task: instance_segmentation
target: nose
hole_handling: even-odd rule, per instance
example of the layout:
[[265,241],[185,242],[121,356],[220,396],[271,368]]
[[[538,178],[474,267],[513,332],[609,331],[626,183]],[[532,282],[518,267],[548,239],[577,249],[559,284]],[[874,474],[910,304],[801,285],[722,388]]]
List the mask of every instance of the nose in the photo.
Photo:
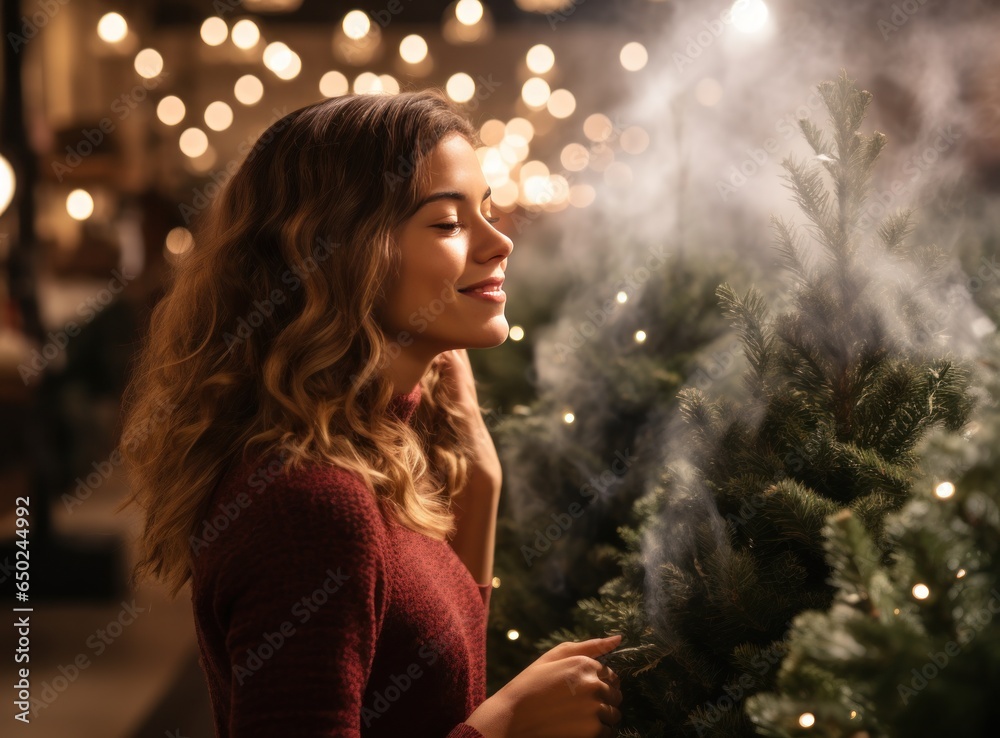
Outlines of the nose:
[[492,224],[484,222],[483,226],[484,232],[479,241],[476,255],[478,260],[485,262],[498,258],[502,262],[509,256],[513,249],[513,241],[505,234]]

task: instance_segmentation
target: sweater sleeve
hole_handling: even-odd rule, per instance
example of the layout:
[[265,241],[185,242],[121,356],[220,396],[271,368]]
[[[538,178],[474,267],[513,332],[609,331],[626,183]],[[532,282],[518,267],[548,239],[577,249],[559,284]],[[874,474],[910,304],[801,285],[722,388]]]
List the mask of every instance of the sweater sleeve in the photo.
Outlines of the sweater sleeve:
[[280,477],[271,481],[266,490],[251,497],[252,502],[233,523],[216,587],[216,610],[228,623],[225,642],[231,663],[230,738],[260,738],[291,734],[300,738],[360,738],[362,698],[372,667],[376,644],[386,610],[386,570],[380,530],[360,482],[335,476],[316,484]]

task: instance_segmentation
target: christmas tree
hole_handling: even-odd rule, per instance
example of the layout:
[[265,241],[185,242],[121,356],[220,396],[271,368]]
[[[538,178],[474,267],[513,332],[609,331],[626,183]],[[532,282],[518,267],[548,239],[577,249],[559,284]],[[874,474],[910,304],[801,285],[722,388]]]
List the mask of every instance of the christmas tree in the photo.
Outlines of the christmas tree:
[[[886,532],[893,551],[890,566],[883,566],[874,543],[859,522],[846,512],[833,517],[826,528],[828,558],[837,592],[830,610],[804,612],[795,619],[789,638],[789,652],[778,674],[776,692],[757,695],[748,701],[748,712],[765,736],[886,736],[995,735],[1000,713],[993,687],[1000,682],[1000,528],[1000,456],[996,453],[1000,416],[995,401],[972,435],[945,445],[955,458],[973,463],[955,482],[936,475],[926,477],[911,501],[887,519]],[[1000,382],[993,378],[992,398],[1000,398]]]
[[948,261],[935,249],[909,247],[910,213],[895,213],[871,224],[870,179],[886,136],[859,132],[871,97],[844,74],[818,86],[829,114],[829,134],[803,119],[799,126],[813,153],[810,159],[783,161],[794,199],[808,220],[809,243],[792,223],[773,218],[776,246],[787,277],[783,298],[772,304],[755,288],[741,295],[724,283],[717,295],[741,339],[746,359],[743,395],[711,398],[699,388],[686,388],[679,397],[685,438],[668,466],[656,474],[654,492],[635,503],[631,523],[618,529],[627,550],[614,555],[622,572],[576,608],[574,627],[557,630],[538,647],[615,631],[624,633],[623,646],[607,660],[623,678],[623,736],[750,736],[755,728],[743,710],[746,697],[774,687],[792,619],[805,610],[827,610],[833,596],[823,534],[829,516],[846,513],[871,540],[874,561],[886,562],[890,545],[884,521],[910,499],[918,470],[918,444],[934,426],[953,431],[963,428],[974,406],[970,368],[948,350],[925,317],[932,308]]
[[[490,692],[502,686],[539,655],[532,644],[566,622],[566,614],[579,599],[596,595],[598,587],[618,572],[611,554],[623,548],[615,528],[627,521],[631,503],[644,494],[651,452],[663,443],[652,430],[660,426],[658,419],[668,413],[685,378],[694,375],[707,381],[721,370],[721,361],[704,361],[705,348],[715,339],[725,338],[726,326],[715,308],[714,291],[727,264],[722,258],[708,269],[669,254],[645,272],[622,263],[617,272],[607,271],[605,287],[596,290],[592,283],[575,294],[568,294],[560,310],[564,322],[536,327],[527,338],[538,338],[534,348],[545,355],[547,376],[536,377],[537,399],[491,417],[505,469],[505,490],[501,499],[494,570],[501,584],[492,594],[489,630]],[[628,243],[628,251],[642,255],[668,248],[636,239]],[[724,357],[731,341],[715,352]]]

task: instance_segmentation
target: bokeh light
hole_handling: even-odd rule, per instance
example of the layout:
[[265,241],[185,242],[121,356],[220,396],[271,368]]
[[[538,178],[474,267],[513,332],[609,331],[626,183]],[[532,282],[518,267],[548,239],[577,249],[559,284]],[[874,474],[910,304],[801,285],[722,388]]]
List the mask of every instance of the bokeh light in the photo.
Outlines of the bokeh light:
[[262,99],[264,91],[263,85],[260,79],[250,73],[239,78],[234,86],[234,94],[236,98],[241,104],[249,106],[257,103]]
[[123,16],[115,12],[110,12],[102,16],[98,22],[97,29],[98,36],[104,41],[108,43],[116,43],[121,41],[127,36],[128,30],[127,22]]
[[186,109],[182,100],[176,96],[171,95],[165,97],[158,103],[156,111],[158,119],[166,125],[176,125],[182,121],[186,113]]

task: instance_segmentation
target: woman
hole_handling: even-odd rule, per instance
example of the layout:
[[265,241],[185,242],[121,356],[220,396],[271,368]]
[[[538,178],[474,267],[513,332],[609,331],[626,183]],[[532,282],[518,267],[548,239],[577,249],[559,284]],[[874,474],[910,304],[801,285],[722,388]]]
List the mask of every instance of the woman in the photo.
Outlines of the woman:
[[147,511],[135,579],[154,574],[169,584],[173,596],[190,580],[201,657],[220,738],[267,736],[579,737],[612,735],[621,698],[616,675],[594,658],[617,646],[617,638],[559,644],[486,700],[485,635],[501,468],[482,416],[466,349],[498,346],[508,334],[501,283],[513,245],[493,224],[489,192],[474,149],[476,132],[438,90],[387,95],[347,95],[303,107],[270,126],[222,192],[152,319],[126,399],[123,453],[134,500]]

